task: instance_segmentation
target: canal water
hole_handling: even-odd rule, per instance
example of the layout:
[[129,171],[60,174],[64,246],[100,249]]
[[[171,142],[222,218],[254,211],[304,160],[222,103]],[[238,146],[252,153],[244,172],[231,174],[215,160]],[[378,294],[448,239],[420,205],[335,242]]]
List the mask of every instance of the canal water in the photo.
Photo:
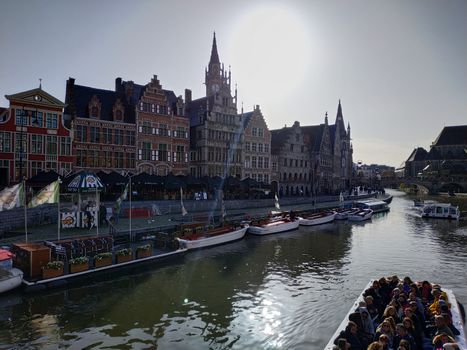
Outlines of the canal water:
[[[133,276],[121,275],[110,281],[96,282],[80,287],[52,291],[33,295],[11,294],[0,298],[0,349],[298,349],[322,349],[326,344],[358,295],[370,280],[376,277],[398,274],[401,278],[407,275],[414,279],[435,281],[453,290],[460,301],[467,305],[467,221],[456,222],[421,219],[410,198],[399,192],[391,192],[395,195],[389,213],[375,216],[371,221],[360,224],[339,222],[316,227],[302,227],[297,231],[263,237],[248,236],[243,240],[231,244],[189,253],[185,257],[166,265],[145,270]],[[462,210],[467,210],[465,199]]]

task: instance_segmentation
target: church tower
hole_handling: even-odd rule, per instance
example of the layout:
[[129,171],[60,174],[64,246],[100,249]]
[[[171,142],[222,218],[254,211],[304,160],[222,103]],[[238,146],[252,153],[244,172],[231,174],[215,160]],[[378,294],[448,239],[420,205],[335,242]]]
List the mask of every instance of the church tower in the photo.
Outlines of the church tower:
[[210,60],[207,69],[205,70],[205,74],[206,96],[208,97],[214,95],[217,97],[222,97],[221,99],[223,106],[229,106],[232,102],[236,106],[236,95],[234,99],[231,94],[231,75],[230,66],[228,72],[224,70],[224,65],[220,63],[215,32],[214,31]]

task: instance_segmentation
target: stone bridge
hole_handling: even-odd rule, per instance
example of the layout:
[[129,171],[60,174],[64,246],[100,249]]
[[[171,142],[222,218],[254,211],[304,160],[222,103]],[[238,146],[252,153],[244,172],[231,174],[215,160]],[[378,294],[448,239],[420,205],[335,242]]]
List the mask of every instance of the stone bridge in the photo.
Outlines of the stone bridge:
[[420,192],[424,192],[430,194],[436,194],[442,192],[464,193],[467,192],[467,179],[463,179],[459,178],[458,179],[450,178],[443,179],[425,180],[417,178],[412,179],[400,179],[400,185],[404,185],[409,191],[411,190],[416,193]]

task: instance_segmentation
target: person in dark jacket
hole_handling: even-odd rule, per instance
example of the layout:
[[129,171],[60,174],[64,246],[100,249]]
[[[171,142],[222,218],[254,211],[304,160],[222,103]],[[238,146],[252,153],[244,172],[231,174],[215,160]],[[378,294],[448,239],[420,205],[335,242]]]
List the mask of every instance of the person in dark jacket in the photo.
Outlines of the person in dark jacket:
[[410,349],[412,350],[416,349],[416,345],[414,340],[412,336],[408,334],[407,330],[402,323],[398,323],[396,327],[396,334],[394,338],[394,348],[396,349],[398,348],[401,341],[403,340],[407,341],[410,345]]
[[364,350],[364,348],[361,343],[357,335],[357,324],[354,323],[356,322],[349,321],[344,331],[341,331],[341,332],[337,338],[335,339],[334,344],[337,344],[338,340],[342,338],[346,339],[349,344],[350,344],[350,349],[348,350]]

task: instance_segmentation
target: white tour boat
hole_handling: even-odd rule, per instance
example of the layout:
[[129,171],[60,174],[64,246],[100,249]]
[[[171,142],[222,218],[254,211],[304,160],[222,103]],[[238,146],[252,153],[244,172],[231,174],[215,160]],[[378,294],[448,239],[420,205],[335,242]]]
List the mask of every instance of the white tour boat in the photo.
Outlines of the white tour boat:
[[22,282],[23,278],[23,272],[19,269],[12,267],[12,262],[13,254],[6,250],[0,248],[0,294],[8,291],[20,286]]
[[421,216],[425,218],[436,218],[451,219],[458,220],[460,216],[460,212],[459,207],[451,205],[450,203],[436,203],[434,204],[424,205]]
[[246,233],[248,229],[248,224],[243,224],[239,226],[228,225],[222,227],[206,229],[200,232],[195,233],[182,238],[176,238],[179,242],[181,248],[185,248],[189,250],[209,247],[210,246],[218,245],[230,242],[237,240],[242,239]]
[[373,210],[371,209],[361,209],[360,211],[354,214],[349,215],[348,218],[349,221],[353,221],[357,222],[364,221],[371,219],[371,218],[373,214]]
[[373,214],[389,211],[390,209],[388,203],[378,200],[367,200],[363,201],[358,201],[355,203],[356,207],[363,209],[371,209],[373,212]]
[[[452,314],[452,320],[453,324],[461,334],[457,336],[456,335],[455,340],[459,347],[459,349],[467,349],[467,344],[466,337],[464,329],[463,318],[460,309],[459,305],[452,291],[448,289],[442,288],[442,291],[446,292],[449,302],[451,306],[450,310]],[[325,347],[324,350],[332,350],[334,346],[334,342],[343,330],[344,331],[349,321],[349,316],[359,308],[360,303],[364,303],[364,299],[363,295],[366,290],[372,286],[372,280],[364,289],[357,299],[353,304],[349,311],[334,333]]]
[[254,224],[252,223],[249,227],[248,232],[255,235],[265,235],[293,230],[299,228],[299,219],[294,217],[292,220],[289,216],[284,217],[276,216],[260,222]]
[[336,211],[335,220],[344,220],[348,219],[348,216],[356,213],[361,210],[357,208],[350,208],[346,209],[340,209]]
[[331,222],[335,219],[336,213],[335,211],[327,211],[329,212],[324,212],[316,213],[308,215],[304,215],[299,217],[299,225],[310,226],[323,224]]

